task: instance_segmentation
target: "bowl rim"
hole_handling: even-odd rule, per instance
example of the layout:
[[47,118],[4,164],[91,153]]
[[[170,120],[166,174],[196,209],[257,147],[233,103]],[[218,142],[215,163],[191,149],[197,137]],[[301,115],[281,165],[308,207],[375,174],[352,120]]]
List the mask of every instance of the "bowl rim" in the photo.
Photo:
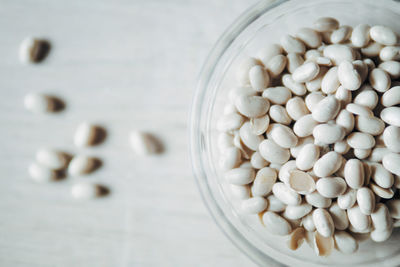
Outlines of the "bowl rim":
[[290,0],[261,0],[251,6],[230,24],[211,49],[199,73],[194,94],[192,100],[192,105],[189,114],[189,155],[192,168],[198,190],[205,205],[213,220],[228,239],[251,260],[258,265],[262,264],[267,256],[269,261],[269,266],[284,266],[283,264],[266,255],[245,239],[240,237],[240,233],[230,221],[226,219],[222,210],[212,195],[209,185],[206,181],[207,176],[203,167],[202,155],[203,139],[200,129],[200,116],[202,104],[205,97],[205,91],[203,89],[208,84],[220,57],[233,41],[235,40],[236,36],[231,34],[233,32],[241,32],[250,24],[266,12],[274,7]]

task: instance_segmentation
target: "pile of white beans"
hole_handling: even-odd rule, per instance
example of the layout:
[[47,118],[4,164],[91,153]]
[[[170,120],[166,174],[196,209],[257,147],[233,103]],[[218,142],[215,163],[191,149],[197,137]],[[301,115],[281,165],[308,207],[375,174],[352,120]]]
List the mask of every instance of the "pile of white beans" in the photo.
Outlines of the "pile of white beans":
[[280,40],[280,44],[268,44],[254,57],[245,58],[237,67],[238,86],[230,90],[224,114],[217,123],[219,133],[220,166],[231,190],[231,196],[240,201],[239,210],[245,214],[258,214],[265,228],[273,234],[289,236],[288,246],[295,251],[305,239],[319,256],[328,256],[334,248],[344,253],[354,253],[358,248],[358,242],[366,237],[376,242],[383,242],[391,236],[394,227],[400,227],[400,199],[397,190],[400,186],[400,81],[400,47],[397,34],[387,26],[360,24],[353,28],[346,25],[340,26],[337,19],[327,17],[316,20],[311,28],[301,28],[293,35],[285,35]]

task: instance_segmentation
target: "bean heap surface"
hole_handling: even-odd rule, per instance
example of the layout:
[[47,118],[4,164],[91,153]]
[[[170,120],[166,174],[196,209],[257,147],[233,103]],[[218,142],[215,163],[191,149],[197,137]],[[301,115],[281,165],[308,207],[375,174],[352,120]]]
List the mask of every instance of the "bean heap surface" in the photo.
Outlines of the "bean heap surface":
[[279,44],[268,44],[254,57],[244,58],[237,68],[238,86],[230,90],[224,113],[217,123],[220,167],[230,188],[231,195],[241,212],[245,214],[258,214],[266,230],[273,234],[289,236],[288,246],[295,251],[305,239],[318,256],[328,256],[334,248],[344,253],[355,253],[358,248],[357,234],[367,234],[374,242],[383,242],[391,236],[394,227],[400,226],[400,122],[400,48],[398,35],[387,26],[361,24],[354,27],[342,25],[334,18],[325,17],[317,20],[308,28],[301,28],[293,35],[283,34]]

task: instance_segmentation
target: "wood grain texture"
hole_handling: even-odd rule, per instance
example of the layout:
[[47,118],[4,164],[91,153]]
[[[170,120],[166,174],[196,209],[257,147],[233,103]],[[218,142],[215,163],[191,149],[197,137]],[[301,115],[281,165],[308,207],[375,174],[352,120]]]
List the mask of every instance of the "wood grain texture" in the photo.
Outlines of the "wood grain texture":
[[[163,0],[140,1],[116,0],[65,1],[27,0],[22,1],[3,0],[0,9],[0,78],[0,266],[253,266],[250,260],[236,249],[216,226],[205,208],[195,185],[188,157],[187,130],[188,112],[197,74],[207,54],[218,37],[228,25],[254,1],[232,0],[205,1]],[[35,152],[39,147],[54,147],[73,154],[84,153],[100,157],[105,164],[92,175],[80,178],[70,178],[50,184],[35,184],[28,178],[27,165],[33,160]],[[145,129],[155,134],[165,143],[165,154],[144,158],[135,157],[127,144],[130,129]],[[49,38],[53,48],[44,64],[24,66],[18,61],[18,45],[28,35]],[[23,96],[29,92],[44,92],[56,95],[65,100],[66,108],[61,114],[45,115],[32,114],[23,109]],[[72,138],[76,125],[85,120],[103,125],[108,131],[106,142],[101,146],[80,150],[73,146]],[[92,201],[79,202],[70,198],[70,185],[80,179],[108,185],[112,192],[108,197]]]

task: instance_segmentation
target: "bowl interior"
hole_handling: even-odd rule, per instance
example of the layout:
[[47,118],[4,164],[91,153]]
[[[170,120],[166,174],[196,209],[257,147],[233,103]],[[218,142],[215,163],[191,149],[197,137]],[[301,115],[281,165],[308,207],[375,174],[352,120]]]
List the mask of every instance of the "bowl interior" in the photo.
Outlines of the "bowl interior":
[[[265,264],[270,257],[279,262],[289,265],[299,264],[307,262],[309,266],[321,264],[328,265],[337,265],[348,264],[365,266],[383,262],[388,266],[397,265],[400,261],[400,231],[395,231],[390,239],[383,243],[376,243],[369,241],[361,242],[359,251],[352,255],[346,255],[335,251],[331,256],[324,258],[315,256],[314,252],[305,244],[296,251],[292,251],[287,248],[286,237],[280,237],[269,234],[260,222],[258,216],[243,216],[238,214],[235,203],[229,195],[229,190],[217,165],[219,153],[217,143],[218,133],[215,126],[217,120],[223,113],[223,107],[227,100],[229,89],[236,85],[235,66],[244,56],[256,56],[257,51],[267,43],[278,43],[281,36],[286,33],[294,34],[298,28],[310,26],[315,19],[324,16],[331,16],[336,18],[343,24],[354,26],[360,23],[388,25],[399,33],[400,29],[400,4],[389,0],[376,1],[368,0],[351,1],[315,0],[308,1],[300,0],[290,1],[272,1],[272,3],[260,3],[247,12],[236,25],[235,30],[230,29],[220,41],[219,45],[224,47],[223,52],[208,61],[215,62],[207,77],[199,77],[205,81],[199,88],[201,97],[196,99],[201,102],[197,118],[192,117],[192,123],[198,126],[200,140],[199,144],[201,154],[197,160],[201,161],[202,173],[197,173],[200,180],[204,179],[205,186],[200,186],[204,197],[213,197],[212,201],[207,200],[210,209],[217,221],[230,238],[260,264]],[[210,207],[215,204],[219,207]]]

